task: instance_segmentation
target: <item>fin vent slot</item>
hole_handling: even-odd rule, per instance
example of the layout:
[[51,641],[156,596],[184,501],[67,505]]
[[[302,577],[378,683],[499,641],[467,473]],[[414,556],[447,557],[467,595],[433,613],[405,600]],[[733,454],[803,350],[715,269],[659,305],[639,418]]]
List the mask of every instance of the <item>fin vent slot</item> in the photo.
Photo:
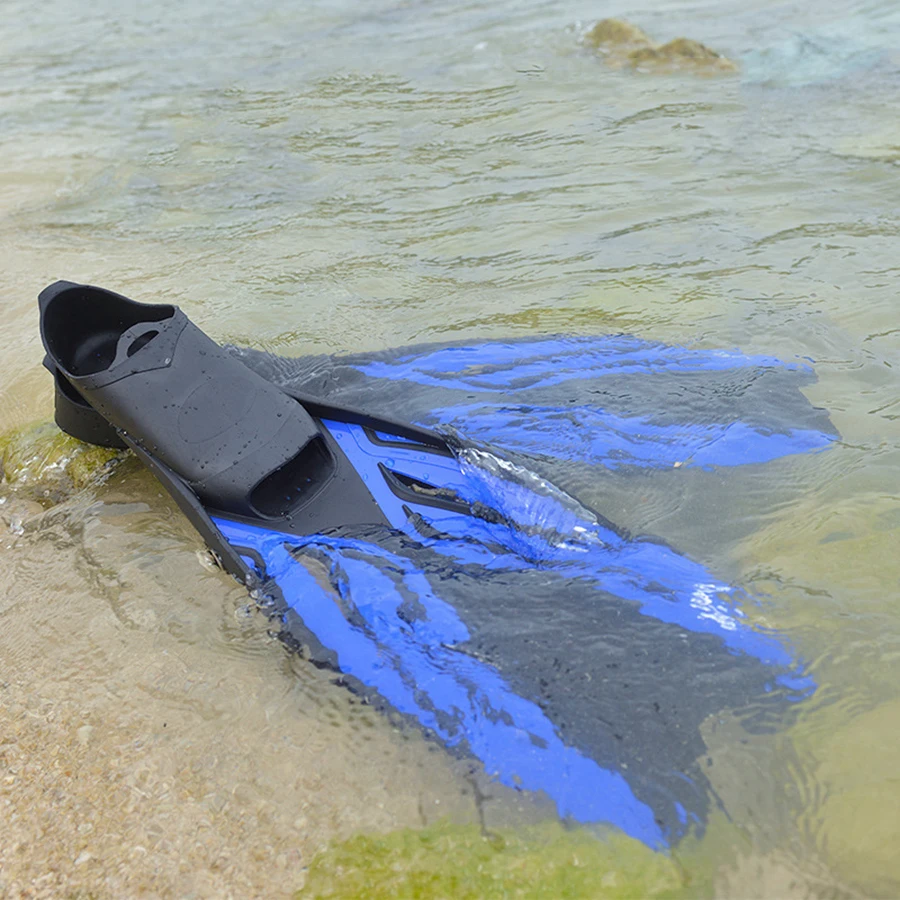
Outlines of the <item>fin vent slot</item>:
[[252,491],[249,498],[251,506],[264,517],[279,518],[288,516],[321,489],[334,472],[334,460],[321,437],[317,436],[308,442],[294,457],[262,479]]
[[454,490],[429,484],[412,476],[388,469],[383,463],[379,463],[379,468],[392,492],[402,500],[409,502],[421,504],[463,514],[472,514],[472,505],[464,499]]
[[428,435],[423,432],[417,432],[415,437],[408,437],[368,426],[364,426],[364,432],[369,441],[377,446],[388,448],[394,448],[412,451],[422,451],[449,457],[453,456],[452,450],[436,435]]

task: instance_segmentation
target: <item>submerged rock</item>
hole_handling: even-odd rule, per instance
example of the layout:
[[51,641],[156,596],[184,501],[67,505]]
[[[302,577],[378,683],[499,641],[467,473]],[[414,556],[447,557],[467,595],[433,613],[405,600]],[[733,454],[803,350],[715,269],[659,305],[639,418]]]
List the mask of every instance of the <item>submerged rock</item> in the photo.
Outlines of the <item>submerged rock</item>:
[[627,21],[613,18],[608,18],[597,22],[590,31],[584,35],[585,43],[597,48],[614,48],[652,46],[653,42],[643,30]]
[[583,40],[585,44],[599,51],[608,65],[617,68],[630,68],[646,71],[664,72],[691,71],[701,74],[725,73],[738,71],[735,63],[701,43],[684,37],[678,38],[661,45],[657,44],[640,28],[624,20],[611,18],[599,21],[584,36]]
[[636,68],[652,68],[658,71],[675,71],[683,69],[691,69],[708,72],[712,71],[733,72],[737,70],[736,65],[730,60],[722,56],[699,42],[685,38],[678,38],[658,47],[647,47],[638,49],[629,53],[629,61]]
[[125,452],[86,444],[61,432],[53,423],[40,423],[20,428],[0,436],[0,482],[22,493],[43,502],[58,503],[73,493],[106,477],[115,461],[123,457]]
[[474,900],[493,898],[581,897],[602,898],[676,898],[706,896],[703,886],[689,885],[680,866],[669,857],[614,832],[602,838],[581,829],[569,829],[551,822],[529,828],[486,833],[476,826],[441,821],[421,830],[404,830],[382,835],[358,835],[319,854],[310,865],[304,889],[294,896],[340,900],[360,897],[377,898],[450,897]]
[[896,850],[900,837],[900,782],[897,778],[897,736],[900,731],[900,701],[893,700],[832,727],[827,738],[820,738],[808,751],[819,760],[816,781],[821,787],[821,807],[817,812],[819,839],[828,849],[829,860],[839,874],[866,896],[879,897],[896,896],[898,888]]

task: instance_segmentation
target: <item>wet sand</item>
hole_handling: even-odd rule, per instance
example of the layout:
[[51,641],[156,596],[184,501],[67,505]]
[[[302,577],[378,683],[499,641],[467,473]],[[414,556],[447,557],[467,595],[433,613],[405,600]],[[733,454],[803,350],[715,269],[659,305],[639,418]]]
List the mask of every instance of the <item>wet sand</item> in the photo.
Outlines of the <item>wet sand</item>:
[[[411,730],[394,728],[383,715],[358,702],[327,673],[287,653],[270,634],[264,616],[249,608],[246,590],[210,565],[190,531],[132,460],[122,466],[121,477],[145,490],[122,495],[113,482],[46,511],[13,497],[0,507],[5,534],[0,545],[4,622],[0,643],[4,669],[0,690],[0,801],[4,823],[0,852],[0,895],[7,897],[106,896],[272,897],[289,895],[303,884],[305,865],[329,840],[364,831],[423,825],[445,816],[461,823],[478,819],[467,767]],[[521,815],[516,800],[501,816]],[[10,519],[21,535],[9,533]]]

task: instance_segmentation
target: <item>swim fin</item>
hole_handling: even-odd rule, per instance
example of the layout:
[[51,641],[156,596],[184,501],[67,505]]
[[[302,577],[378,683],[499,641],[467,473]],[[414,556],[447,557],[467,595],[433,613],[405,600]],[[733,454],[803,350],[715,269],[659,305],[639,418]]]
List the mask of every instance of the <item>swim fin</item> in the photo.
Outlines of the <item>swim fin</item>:
[[56,422],[65,432],[91,443],[131,449],[161,482],[229,572],[250,584],[262,575],[251,554],[225,539],[218,521],[252,524],[287,535],[310,535],[341,526],[380,525],[402,528],[414,514],[427,512],[429,520],[473,511],[460,492],[466,480],[449,444],[435,432],[370,415],[362,411],[321,403],[312,397],[282,389],[261,377],[215,343],[176,306],[139,303],[104,289],[59,280],[39,294],[41,336],[46,352],[44,364],[56,377]]
[[[56,420],[62,429],[89,442],[130,447],[162,482],[228,571],[258,590],[259,604],[280,618],[285,642],[306,647],[313,662],[340,670],[342,680],[367,698],[416,721],[429,735],[482,761],[486,773],[507,786],[547,794],[565,819],[612,824],[652,847],[663,847],[704,822],[715,799],[700,761],[706,756],[702,725],[724,710],[744,709],[747,725],[769,730],[815,688],[788,644],[746,617],[740,605],[749,598],[661,541],[632,538],[527,467],[467,443],[459,448],[434,431],[378,417],[276,384],[207,337],[174,306],[141,304],[99,288],[58,281],[39,295],[45,364],[56,378]],[[528,425],[554,398],[527,394],[537,378],[563,378],[559,353],[523,363],[528,346],[484,346],[485,360],[464,352],[464,397],[503,378],[488,362],[504,354],[519,363],[510,397],[527,397],[504,421]],[[414,371],[392,394],[388,377],[373,381],[358,403],[406,411],[422,355],[405,352],[396,362]],[[579,344],[570,355],[574,368],[603,363]]]

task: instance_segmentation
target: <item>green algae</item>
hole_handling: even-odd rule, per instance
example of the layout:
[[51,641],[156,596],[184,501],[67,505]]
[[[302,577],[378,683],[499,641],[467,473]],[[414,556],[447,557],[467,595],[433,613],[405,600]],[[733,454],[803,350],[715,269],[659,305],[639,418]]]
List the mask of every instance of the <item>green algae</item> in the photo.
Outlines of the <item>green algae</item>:
[[383,835],[357,835],[322,852],[311,862],[305,887],[297,893],[296,898],[387,898],[477,900],[496,898],[592,898],[618,900],[629,898],[695,898],[709,895],[702,885],[689,883],[684,870],[674,858],[654,851],[637,841],[620,834],[610,834],[600,838],[582,828],[568,829],[553,821],[518,830],[505,830],[485,834],[477,825],[457,825],[444,820],[420,830],[406,829]]
[[113,463],[123,457],[123,452],[84,443],[62,432],[52,423],[43,422],[29,425],[0,435],[0,481],[21,493],[31,496],[40,501],[59,502],[71,494],[103,479],[109,472]]

